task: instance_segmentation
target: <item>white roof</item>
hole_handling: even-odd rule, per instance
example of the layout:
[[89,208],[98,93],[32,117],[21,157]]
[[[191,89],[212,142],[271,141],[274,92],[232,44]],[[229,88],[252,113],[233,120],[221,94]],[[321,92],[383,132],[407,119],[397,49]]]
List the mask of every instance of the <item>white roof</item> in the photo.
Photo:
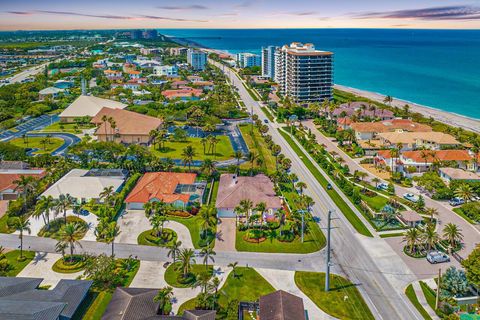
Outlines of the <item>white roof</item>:
[[42,196],[51,196],[55,199],[59,198],[60,194],[68,194],[77,199],[98,199],[100,194],[104,189],[106,187],[113,186],[113,190],[117,191],[124,182],[124,178],[121,176],[84,176],[89,170],[77,169],[73,169],[54,184],[43,193]]
[[63,117],[79,117],[88,116],[93,117],[104,107],[115,109],[123,109],[127,107],[127,105],[120,102],[91,96],[81,95],[58,116]]

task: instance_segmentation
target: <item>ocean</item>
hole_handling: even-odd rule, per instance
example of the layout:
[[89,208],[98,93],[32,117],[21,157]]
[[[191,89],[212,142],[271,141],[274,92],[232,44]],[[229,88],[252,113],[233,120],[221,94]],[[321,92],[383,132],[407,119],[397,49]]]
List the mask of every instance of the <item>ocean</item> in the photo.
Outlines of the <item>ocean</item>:
[[224,50],[231,53],[246,52],[259,53],[262,46],[273,45],[279,46],[296,41],[313,43],[317,49],[335,52],[335,83],[360,89],[384,94],[434,108],[474,118],[480,119],[480,30],[416,30],[394,29],[163,29],[158,30],[163,34],[183,38],[210,48]]

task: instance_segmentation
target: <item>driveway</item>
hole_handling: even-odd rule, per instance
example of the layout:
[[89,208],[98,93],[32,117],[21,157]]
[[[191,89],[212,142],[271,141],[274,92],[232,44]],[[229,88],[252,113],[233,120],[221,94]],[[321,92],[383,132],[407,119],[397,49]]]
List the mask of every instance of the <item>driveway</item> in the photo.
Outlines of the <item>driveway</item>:
[[62,279],[75,279],[84,273],[82,271],[75,273],[58,273],[53,271],[52,267],[55,262],[62,257],[60,254],[47,253],[37,252],[35,258],[16,276],[21,277],[45,278],[40,285],[49,285],[53,287]]
[[[137,244],[137,238],[142,232],[147,230],[152,229],[151,225],[148,219],[147,219],[143,210],[130,210],[125,212],[117,221],[121,232],[114,242],[119,243],[124,243]],[[182,242],[182,246],[186,248],[194,248],[189,229],[181,223],[174,221],[165,221],[164,227],[174,230],[177,234],[178,240]]]
[[[438,229],[440,233],[446,224],[451,223],[456,224],[462,231],[464,239],[464,247],[458,254],[465,259],[480,241],[480,226],[476,226],[472,225],[452,211],[448,204],[433,200],[423,194],[426,206],[434,208],[438,210]],[[347,164],[351,172],[357,170],[362,171],[368,174],[365,180],[370,181],[375,177],[372,173],[361,166],[344,152],[333,142],[322,134],[316,127],[312,120],[302,122],[315,136],[318,143],[326,145],[326,150],[330,152],[334,151],[345,160],[345,164]],[[406,188],[396,185],[395,186],[395,192],[397,196],[402,197],[404,193],[413,193],[417,195],[421,194],[414,188]],[[404,256],[403,250],[397,251],[400,256]]]
[[236,223],[235,218],[222,218],[218,220],[217,229],[217,238],[215,242],[215,251],[236,251],[235,245],[236,237]]

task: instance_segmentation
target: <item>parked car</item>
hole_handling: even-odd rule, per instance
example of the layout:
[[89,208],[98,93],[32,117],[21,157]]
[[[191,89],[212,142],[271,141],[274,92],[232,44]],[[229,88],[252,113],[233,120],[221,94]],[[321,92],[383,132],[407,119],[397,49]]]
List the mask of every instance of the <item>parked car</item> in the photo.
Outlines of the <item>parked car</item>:
[[269,120],[268,119],[264,119],[264,123],[267,124],[269,123]]
[[409,201],[416,203],[419,199],[419,197],[411,193],[405,193],[403,196],[403,198]]
[[461,205],[465,203],[466,202],[462,199],[457,197],[453,198],[449,201],[449,203],[450,205],[455,206]]
[[332,186],[329,182],[327,185],[327,189],[330,190],[332,189]]
[[377,185],[377,189],[382,190],[387,190],[388,188],[388,184],[386,183],[381,183]]
[[429,263],[433,264],[446,262],[450,262],[450,257],[446,254],[442,252],[438,251],[432,251],[428,253],[426,258]]

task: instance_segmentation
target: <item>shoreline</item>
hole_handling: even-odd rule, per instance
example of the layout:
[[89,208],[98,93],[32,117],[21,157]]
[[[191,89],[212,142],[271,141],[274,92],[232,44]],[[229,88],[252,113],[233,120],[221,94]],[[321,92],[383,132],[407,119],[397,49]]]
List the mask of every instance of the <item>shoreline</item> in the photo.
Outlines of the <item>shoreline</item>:
[[[476,133],[480,133],[480,119],[477,119],[446,111],[427,106],[422,105],[409,101],[393,97],[392,100],[391,106],[402,108],[407,104],[410,106],[410,110],[421,114],[428,118],[431,117],[437,121],[441,122],[454,127],[459,127]],[[340,90],[347,92],[378,102],[382,103],[386,95],[374,92],[359,89],[336,84],[335,83],[334,88]]]
[[[392,97],[392,101],[391,106],[402,108],[407,104],[409,105],[411,111],[419,113],[428,118],[431,117],[437,121],[441,122],[454,127],[459,127],[463,129],[477,133],[480,133],[480,119],[473,118],[466,116],[434,108],[398,98]],[[334,88],[360,96],[377,102],[382,103],[386,95],[370,91],[350,87],[338,84],[334,84]],[[220,54],[227,54],[233,58],[234,55],[224,50],[209,48],[193,41],[184,38],[168,37],[174,41],[181,42],[182,45],[188,45],[202,49],[208,52]]]

